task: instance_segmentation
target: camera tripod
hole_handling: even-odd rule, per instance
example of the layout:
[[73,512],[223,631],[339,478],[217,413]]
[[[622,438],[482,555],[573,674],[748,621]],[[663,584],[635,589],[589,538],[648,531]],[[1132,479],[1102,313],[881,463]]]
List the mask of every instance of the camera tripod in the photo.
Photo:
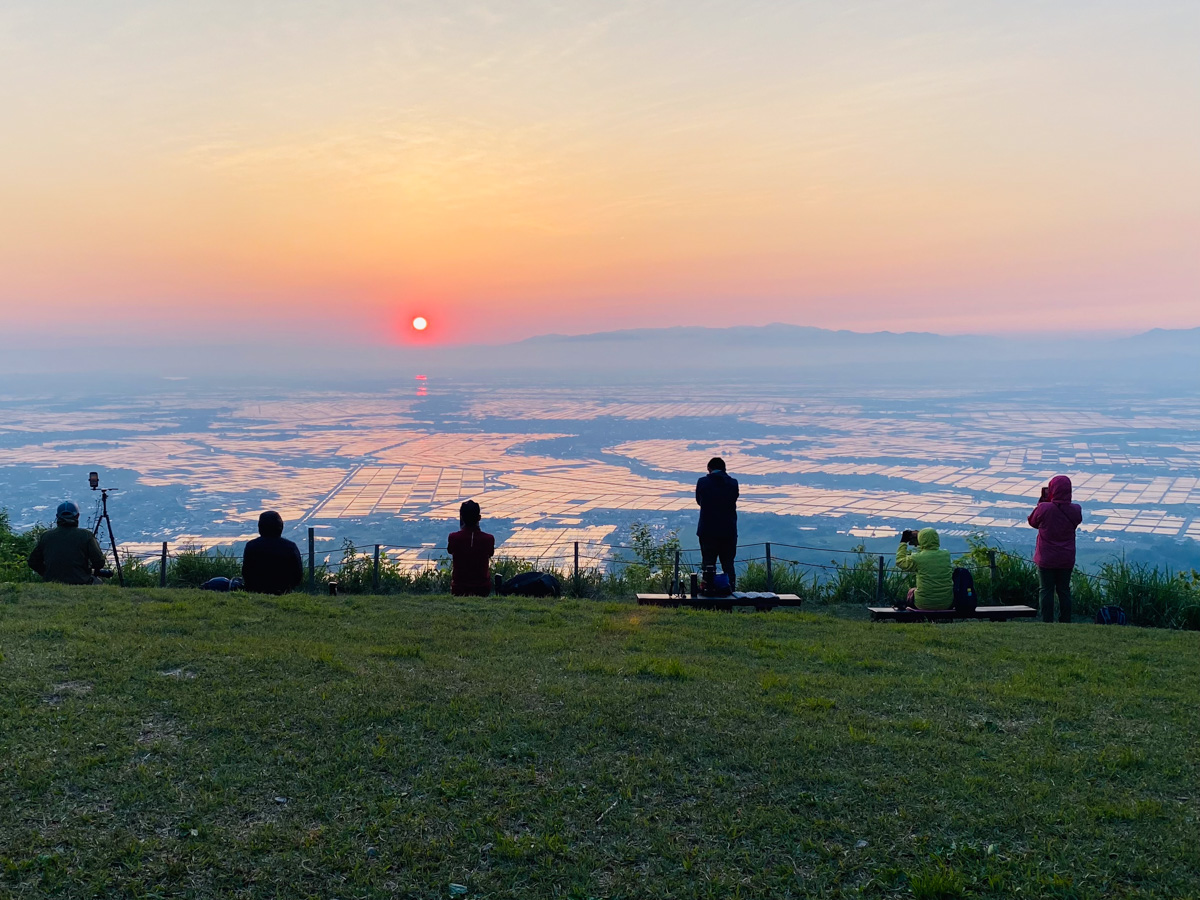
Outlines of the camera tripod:
[[111,518],[107,509],[107,494],[118,489],[105,489],[93,487],[92,490],[100,490],[101,496],[99,503],[99,513],[96,517],[93,529],[94,535],[99,539],[101,524],[105,522],[115,563],[115,569],[119,585],[124,588],[123,574],[119,557],[118,546],[114,536]]

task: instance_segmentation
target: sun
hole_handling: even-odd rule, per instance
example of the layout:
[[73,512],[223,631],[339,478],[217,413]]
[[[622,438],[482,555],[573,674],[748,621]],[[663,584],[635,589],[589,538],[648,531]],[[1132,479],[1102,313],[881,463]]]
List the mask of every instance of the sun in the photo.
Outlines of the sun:
[[415,331],[424,331],[428,325],[426,318],[422,316],[417,316],[412,321],[412,326]]

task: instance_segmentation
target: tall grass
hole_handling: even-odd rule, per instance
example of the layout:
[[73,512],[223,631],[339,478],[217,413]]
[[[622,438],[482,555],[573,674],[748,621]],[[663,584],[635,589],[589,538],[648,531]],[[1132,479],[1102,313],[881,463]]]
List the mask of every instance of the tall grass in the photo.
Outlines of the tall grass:
[[[1200,571],[1174,572],[1170,568],[1142,563],[1130,563],[1122,556],[1103,561],[1093,573],[1076,569],[1072,576],[1072,608],[1076,615],[1093,616],[1103,606],[1119,606],[1124,610],[1130,623],[1149,627],[1200,630]],[[1037,568],[1032,562],[988,542],[986,535],[979,534],[968,537],[969,551],[960,563],[972,567],[978,594],[990,603],[1039,605],[1039,581]],[[996,576],[993,581],[988,554],[994,553]]]
[[1126,613],[1130,622],[1137,625],[1193,630],[1200,629],[1200,574],[1193,570],[1185,573],[1140,563],[1129,563],[1123,558],[1115,558],[1100,564],[1098,572],[1091,576],[1076,573],[1073,583],[1073,595],[1076,584],[1081,587],[1080,596],[1073,596],[1074,607],[1080,612],[1092,614],[1103,605],[1120,606]]
[[[1091,572],[1076,570],[1072,579],[1074,613],[1091,617],[1103,605],[1123,607],[1131,624],[1200,631],[1200,571],[1181,571],[1113,557]],[[500,556],[492,561],[492,571],[505,579],[533,570],[549,572],[559,579],[565,596],[593,599],[627,599],[639,592],[668,591],[674,576],[674,558],[680,542],[674,532],[659,533],[647,526],[634,526],[632,556],[616,556],[605,565],[584,567],[576,574],[571,567],[547,566],[543,561]],[[878,560],[861,546],[847,560],[818,570],[780,560],[773,564],[771,586],[778,593],[794,593],[810,604],[868,604],[877,600]],[[971,568],[982,603],[1038,605],[1039,577],[1033,563],[991,542],[984,533],[968,537],[968,551],[955,563]],[[215,576],[232,578],[241,574],[241,558],[231,551],[190,549],[174,553],[168,565],[168,587],[197,587]],[[325,593],[331,580],[338,582],[339,592],[354,594],[376,593],[374,557],[347,541],[342,545],[340,562],[320,562],[312,576],[318,590]],[[450,586],[450,560],[440,557],[427,569],[414,571],[384,556],[380,558],[378,593],[446,594]],[[0,509],[0,582],[40,581],[25,562],[44,527],[18,533],[11,531],[6,513]],[[128,556],[122,559],[123,575],[128,586],[151,587],[159,585],[159,562]],[[742,569],[737,582],[741,591],[767,590],[766,565],[760,560],[749,560]],[[882,600],[889,603],[905,594],[914,579],[886,565]],[[684,588],[696,567],[683,561],[678,575]],[[302,587],[309,583],[306,570]]]

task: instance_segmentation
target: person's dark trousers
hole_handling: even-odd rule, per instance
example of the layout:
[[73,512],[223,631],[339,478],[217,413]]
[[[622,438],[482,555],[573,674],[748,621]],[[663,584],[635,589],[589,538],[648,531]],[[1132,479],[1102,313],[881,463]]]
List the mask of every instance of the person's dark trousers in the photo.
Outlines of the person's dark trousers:
[[699,541],[702,559],[702,566],[705,568],[716,563],[719,558],[722,570],[728,577],[731,591],[735,588],[735,560],[737,545],[737,536],[729,538],[701,537]]
[[1051,623],[1054,619],[1054,596],[1057,592],[1059,604],[1059,622],[1071,622],[1071,579],[1073,568],[1046,568],[1038,567],[1040,586],[1040,605],[1044,622]]

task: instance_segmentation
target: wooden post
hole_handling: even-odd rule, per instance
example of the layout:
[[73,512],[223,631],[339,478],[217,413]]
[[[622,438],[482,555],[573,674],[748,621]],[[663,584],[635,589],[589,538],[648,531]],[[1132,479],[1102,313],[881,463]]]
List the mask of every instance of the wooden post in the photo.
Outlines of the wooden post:
[[315,593],[316,589],[315,572],[315,529],[312,527],[308,527],[308,588],[310,593]]
[[574,545],[573,592],[575,597],[579,597],[581,592],[580,587],[579,556],[579,542],[575,540]]
[[159,586],[165,588],[167,584],[168,545],[168,542],[164,541],[162,543],[160,562],[160,569]]
[[876,592],[876,606],[882,605],[883,599],[885,579],[885,557],[881,554],[878,558],[878,572]]
[[771,542],[765,542],[766,586],[767,592],[773,592],[773,573],[771,547]]
[[988,555],[989,573],[990,577],[989,598],[993,604],[997,604],[996,593],[998,578],[998,567],[996,561],[996,553],[994,549],[988,549]]
[[373,593],[379,594],[380,590],[380,558],[381,546],[375,543],[374,548],[373,575]]

